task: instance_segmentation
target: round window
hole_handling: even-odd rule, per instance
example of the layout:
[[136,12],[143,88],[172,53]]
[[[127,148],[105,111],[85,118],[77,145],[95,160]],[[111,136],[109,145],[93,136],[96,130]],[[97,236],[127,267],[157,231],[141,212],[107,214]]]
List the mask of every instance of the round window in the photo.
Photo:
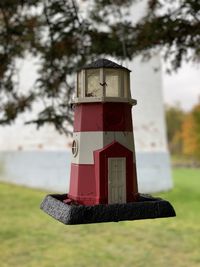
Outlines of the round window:
[[73,140],[72,145],[72,153],[74,157],[76,157],[78,153],[78,141],[77,140]]

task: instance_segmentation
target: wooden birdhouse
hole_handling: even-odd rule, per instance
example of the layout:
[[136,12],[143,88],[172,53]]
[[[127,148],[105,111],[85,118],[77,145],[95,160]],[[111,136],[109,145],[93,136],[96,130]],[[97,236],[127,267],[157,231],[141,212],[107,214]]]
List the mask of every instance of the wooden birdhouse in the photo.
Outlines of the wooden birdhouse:
[[138,194],[135,152],[132,117],[132,107],[138,102],[131,98],[130,87],[130,70],[107,59],[100,59],[90,64],[85,66],[77,72],[77,84],[76,95],[73,102],[74,108],[74,127],[72,149],[70,184],[69,193],[62,195],[50,195],[46,197],[41,206],[43,210],[52,216],[66,224],[88,223],[139,219],[163,217],[175,216],[175,213],[170,203],[164,200]]
[[100,59],[91,64],[84,67],[78,72],[77,79],[77,90],[74,102],[75,109],[73,142],[72,145],[72,160],[71,167],[70,188],[68,196],[71,200],[75,201],[80,204],[87,205],[123,203],[136,201],[138,194],[134,142],[131,107],[136,104],[136,100],[131,98],[130,89],[130,71],[127,69],[115,63],[105,59]]

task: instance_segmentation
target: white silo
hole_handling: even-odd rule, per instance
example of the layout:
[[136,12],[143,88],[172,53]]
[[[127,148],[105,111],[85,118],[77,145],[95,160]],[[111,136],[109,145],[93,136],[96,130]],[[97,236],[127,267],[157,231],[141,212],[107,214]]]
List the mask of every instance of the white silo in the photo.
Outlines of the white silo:
[[[139,191],[147,193],[166,190],[172,188],[172,182],[170,168],[169,154],[167,148],[162,91],[162,76],[160,56],[156,55],[149,62],[142,62],[139,56],[134,61],[127,63],[127,67],[132,70],[131,78],[132,86],[132,97],[138,100],[138,104],[134,109],[133,113],[136,153]],[[41,130],[37,131],[34,126],[26,126],[16,123],[15,125],[6,127],[0,127],[0,179],[6,181],[12,182],[38,188],[43,188],[47,190],[52,190],[65,192],[69,182],[70,166],[70,157],[71,153],[69,144],[71,140],[63,135],[61,136],[51,127],[45,127]],[[138,13],[141,16],[145,9],[145,1],[136,5],[132,10],[131,16],[134,20],[138,20]],[[28,70],[25,66],[24,73]]]

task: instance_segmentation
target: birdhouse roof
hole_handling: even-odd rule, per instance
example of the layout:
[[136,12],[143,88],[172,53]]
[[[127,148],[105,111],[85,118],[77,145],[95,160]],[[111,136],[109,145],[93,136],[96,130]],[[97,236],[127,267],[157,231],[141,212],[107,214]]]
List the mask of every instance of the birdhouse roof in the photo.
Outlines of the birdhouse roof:
[[129,70],[127,71],[131,72],[130,70],[124,67],[123,66],[116,63],[107,59],[101,58],[103,59],[99,59],[93,62],[82,67],[81,69],[87,69],[102,68],[115,68]]

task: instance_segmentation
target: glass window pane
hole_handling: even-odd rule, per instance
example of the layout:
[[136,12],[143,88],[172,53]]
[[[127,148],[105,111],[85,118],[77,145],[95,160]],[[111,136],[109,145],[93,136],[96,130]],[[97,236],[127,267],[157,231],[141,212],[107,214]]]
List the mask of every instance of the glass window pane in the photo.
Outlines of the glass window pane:
[[83,87],[82,80],[82,72],[79,72],[77,78],[77,97],[81,97],[81,91]]
[[98,97],[102,96],[103,87],[100,84],[100,71],[101,70],[97,69],[86,70],[86,97]]
[[119,97],[120,93],[120,81],[121,83],[120,76],[120,71],[116,69],[105,69],[105,73],[106,91],[106,96],[111,97]]

